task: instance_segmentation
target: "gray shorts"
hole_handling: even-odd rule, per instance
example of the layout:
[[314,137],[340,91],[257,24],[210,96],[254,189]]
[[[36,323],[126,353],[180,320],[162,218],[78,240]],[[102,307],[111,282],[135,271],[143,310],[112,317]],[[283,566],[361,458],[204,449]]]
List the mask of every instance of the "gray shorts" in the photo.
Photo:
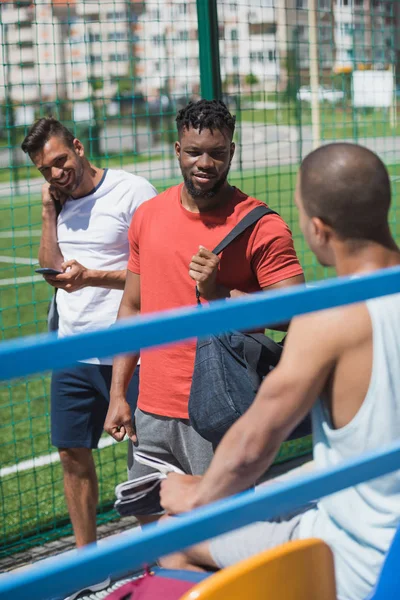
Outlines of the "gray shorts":
[[139,450],[170,463],[179,468],[187,474],[202,475],[207,469],[213,457],[213,451],[212,444],[201,437],[190,425],[188,420],[167,417],[151,414],[137,409],[135,413],[136,430],[138,442],[134,445],[129,441],[128,460],[129,479],[134,479],[155,472],[151,468],[134,461],[133,452]]
[[245,559],[255,555],[263,551],[271,549],[279,545],[298,538],[300,520],[305,511],[311,508],[310,504],[295,513],[269,521],[257,522],[232,532],[210,540],[210,545],[209,550],[214,561],[219,568],[224,568]]

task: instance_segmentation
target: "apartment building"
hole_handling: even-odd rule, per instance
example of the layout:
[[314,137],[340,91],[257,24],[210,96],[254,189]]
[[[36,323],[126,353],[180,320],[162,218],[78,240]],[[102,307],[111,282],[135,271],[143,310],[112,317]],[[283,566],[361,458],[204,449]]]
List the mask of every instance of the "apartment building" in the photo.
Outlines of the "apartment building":
[[230,2],[225,0],[218,3],[219,13],[219,21],[223,29],[220,46],[222,76],[229,84],[245,86],[261,84],[263,88],[275,89],[279,76],[280,67],[277,42],[278,14],[275,0],[248,0],[244,2]]
[[[139,63],[137,72],[142,79],[138,86],[145,95],[156,95],[160,90],[173,91],[174,95],[185,95],[198,92],[200,88],[200,81],[197,12],[196,0],[166,0],[162,2],[146,1],[146,8],[139,17],[137,29],[139,40],[136,50]],[[221,74],[225,87],[230,88],[246,85],[246,81],[257,81],[274,87],[279,74],[279,63],[277,54],[275,0],[250,0],[236,2],[218,0],[218,15],[220,34],[220,56]]]
[[110,99],[117,91],[119,78],[129,76],[133,56],[132,47],[135,43],[134,28],[136,19],[135,4],[134,0],[35,0],[19,0],[14,2],[4,1],[0,3],[0,39],[2,50],[2,58],[0,68],[0,102],[4,103],[9,98],[15,103],[28,103],[40,100],[49,102],[59,99],[85,100],[95,94]]
[[[317,18],[318,24],[319,56],[319,64],[321,69],[332,69],[337,72],[350,71],[355,68],[383,68],[396,62],[395,51],[396,21],[398,23],[398,8],[393,0],[318,0]],[[309,63],[308,5],[308,0],[286,0],[292,3],[290,12],[291,16],[291,25],[297,47],[300,67],[307,70]]]
[[147,98],[158,97],[160,93],[179,95],[187,95],[199,91],[200,75],[198,57],[199,49],[198,44],[197,11],[195,0],[165,0],[161,2],[149,0],[145,4],[145,8],[138,18],[136,29],[138,41],[135,49],[136,67],[136,73],[139,78],[138,88]]
[[[0,39],[2,50],[0,66],[0,102],[27,103],[65,99],[84,102],[92,96],[110,100],[115,96],[121,79],[134,77],[136,93],[140,92],[151,99],[166,95],[183,96],[200,92],[200,80],[197,11],[196,0],[5,0],[0,0]],[[218,0],[218,10],[222,80],[226,91],[253,89],[285,89],[287,63],[290,52],[300,70],[307,71],[309,66],[308,0]],[[317,0],[319,67],[327,72],[349,70],[360,65],[380,68],[395,62],[396,35],[399,47],[400,2],[389,0]]]
[[47,2],[38,3],[36,7],[30,2],[18,1],[20,2],[1,2],[0,7],[1,12],[0,39],[2,54],[0,73],[0,102],[4,103],[8,100],[13,102],[28,103],[39,98],[54,97],[60,80],[60,72],[58,68],[60,61],[60,41],[58,29],[53,27],[51,4]]

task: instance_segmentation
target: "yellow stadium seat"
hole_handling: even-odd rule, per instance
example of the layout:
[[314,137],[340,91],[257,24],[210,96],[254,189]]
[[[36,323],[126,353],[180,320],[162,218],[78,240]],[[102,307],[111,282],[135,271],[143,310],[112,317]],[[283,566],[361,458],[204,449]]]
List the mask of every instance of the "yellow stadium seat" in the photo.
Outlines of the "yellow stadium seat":
[[331,550],[323,541],[316,539],[307,539],[289,542],[274,549],[266,551],[232,566],[222,570],[198,584],[183,596],[180,600],[336,600],[333,558]]

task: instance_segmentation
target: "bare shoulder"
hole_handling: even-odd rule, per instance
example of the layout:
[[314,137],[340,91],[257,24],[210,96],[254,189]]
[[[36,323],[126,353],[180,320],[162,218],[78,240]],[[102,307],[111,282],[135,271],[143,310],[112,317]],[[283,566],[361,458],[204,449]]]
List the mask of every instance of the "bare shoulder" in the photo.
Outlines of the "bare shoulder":
[[358,303],[353,305],[349,305],[315,312],[294,318],[290,326],[285,346],[299,345],[303,339],[302,346],[324,354],[329,354],[332,358],[337,357],[346,349],[362,343],[372,336],[372,327],[366,303]]

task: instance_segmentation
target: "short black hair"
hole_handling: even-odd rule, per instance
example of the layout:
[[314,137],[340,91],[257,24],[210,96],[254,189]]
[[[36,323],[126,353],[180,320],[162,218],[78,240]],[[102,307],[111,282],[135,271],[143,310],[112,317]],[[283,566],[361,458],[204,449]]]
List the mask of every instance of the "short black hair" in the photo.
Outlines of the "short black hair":
[[22,150],[30,156],[31,156],[41,150],[49,139],[54,136],[61,137],[69,148],[73,148],[73,143],[75,136],[59,121],[53,117],[45,117],[39,119],[33,124],[21,145]]
[[178,112],[176,119],[178,134],[181,135],[182,131],[191,127],[201,132],[202,129],[217,130],[227,130],[233,136],[235,129],[235,125],[236,117],[231,114],[224,102],[217,100],[207,100],[203,99],[197,102],[189,102],[189,104]]
[[389,174],[382,160],[373,152],[362,146],[349,143],[333,143],[322,146],[311,153],[303,160],[300,170],[300,194],[304,209],[309,217],[318,217],[332,228],[339,237],[345,240],[356,240],[382,242],[388,230],[388,217],[391,201],[391,186]]

